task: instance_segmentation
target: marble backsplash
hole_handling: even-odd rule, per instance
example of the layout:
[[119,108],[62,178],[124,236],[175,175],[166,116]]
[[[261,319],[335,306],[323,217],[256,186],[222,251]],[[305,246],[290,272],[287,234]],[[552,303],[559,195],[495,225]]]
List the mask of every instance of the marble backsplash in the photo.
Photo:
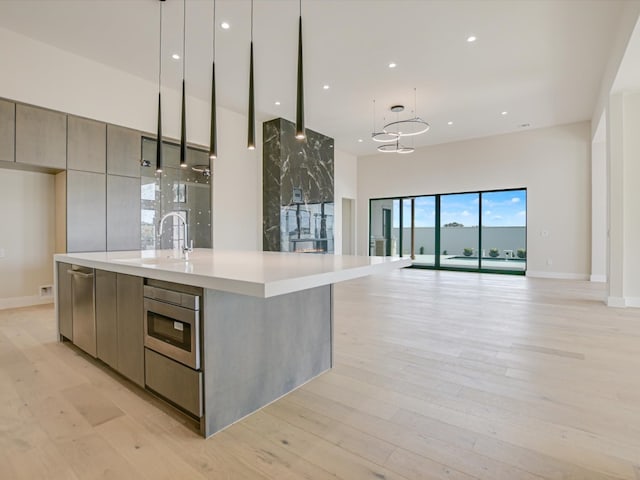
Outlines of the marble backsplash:
[[[268,251],[295,251],[294,245],[304,244],[304,238],[310,239],[302,250],[308,251],[319,250],[330,252],[333,248],[334,156],[334,139],[308,129],[306,130],[307,138],[301,141],[295,138],[295,124],[284,119],[280,118],[263,123],[263,250]],[[296,211],[297,224],[292,226],[295,231],[284,232],[287,212]],[[304,222],[308,218],[308,226],[301,227],[301,217]],[[295,237],[292,242],[287,241],[288,236]]]

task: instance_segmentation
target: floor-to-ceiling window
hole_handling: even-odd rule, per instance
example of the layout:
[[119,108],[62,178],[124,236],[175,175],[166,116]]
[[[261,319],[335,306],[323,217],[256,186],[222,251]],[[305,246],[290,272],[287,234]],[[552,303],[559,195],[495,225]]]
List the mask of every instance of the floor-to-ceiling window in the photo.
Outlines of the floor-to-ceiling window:
[[[414,229],[415,256],[413,264],[417,266],[435,266],[436,256],[436,201],[435,196],[421,196],[415,197]],[[405,229],[410,237],[412,228],[411,217],[409,214],[408,220],[405,224]],[[409,249],[403,251],[403,255],[410,255],[410,242]],[[410,200],[409,202],[409,213],[411,209]]]
[[479,193],[466,193],[462,194],[440,195],[440,267],[472,269],[479,268],[478,252],[480,247],[478,231],[480,222],[479,207]]
[[412,256],[414,267],[514,273],[524,273],[526,269],[526,189],[512,189],[497,191],[472,192],[378,199],[371,199],[370,204],[370,254]]
[[495,270],[517,270],[524,271],[526,267],[526,190],[511,190],[507,191],[486,192],[482,193],[482,256],[483,268]]

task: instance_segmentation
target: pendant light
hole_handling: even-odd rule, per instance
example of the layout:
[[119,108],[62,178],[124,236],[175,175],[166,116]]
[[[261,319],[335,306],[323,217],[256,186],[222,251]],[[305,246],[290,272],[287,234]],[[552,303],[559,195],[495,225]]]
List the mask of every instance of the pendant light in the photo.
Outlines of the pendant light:
[[251,0],[251,31],[250,54],[249,92],[248,119],[248,138],[247,147],[250,151],[255,149],[255,114],[254,91],[254,78],[253,55],[253,14],[254,2]]
[[377,149],[379,152],[386,153],[390,153],[407,154],[411,153],[415,151],[415,147],[404,146],[399,143],[399,137],[395,139],[395,143],[386,144],[378,146]]
[[215,60],[216,44],[215,46],[216,38],[216,0],[213,0],[213,49],[212,72],[211,99],[211,109],[210,132],[210,138],[209,157],[211,161],[217,157],[217,136],[216,113],[216,99],[215,76]]
[[[384,153],[392,153],[405,154],[412,153],[415,149],[412,147],[405,146],[400,144],[400,139],[403,135],[401,134],[402,132],[395,133],[386,131],[386,126],[383,132],[375,133],[375,125],[374,128],[374,133],[371,138],[375,141],[381,141],[380,138],[385,138],[384,135],[391,139],[386,141],[395,143],[387,143],[377,147],[377,151]],[[404,106],[400,105],[393,105],[390,109],[391,112],[396,113],[397,118],[400,112],[404,111]],[[398,120],[387,125],[394,125],[402,123]]]
[[297,77],[297,87],[296,110],[296,130],[295,137],[300,140],[305,139],[306,136],[304,122],[304,99],[303,76],[303,66],[302,27],[301,4],[301,0],[299,0],[299,7],[298,52]]
[[[415,87],[414,89],[414,117],[404,120],[399,120],[386,124],[383,130],[385,133],[399,137],[403,137],[419,135],[425,133],[430,129],[430,125],[425,121],[416,115],[415,116],[417,105],[416,98],[417,96]],[[391,107],[392,111],[397,107]]]
[[158,105],[157,128],[156,153],[156,173],[162,173],[163,158],[162,143],[161,98],[161,82],[162,60],[162,3],[166,0],[159,0],[160,9],[159,20],[159,48],[158,83]]
[[182,91],[181,126],[180,155],[180,166],[184,168],[187,166],[187,153],[186,130],[186,102],[185,81],[186,59],[185,55],[186,49],[186,0],[183,0],[183,45],[182,66],[183,66]]

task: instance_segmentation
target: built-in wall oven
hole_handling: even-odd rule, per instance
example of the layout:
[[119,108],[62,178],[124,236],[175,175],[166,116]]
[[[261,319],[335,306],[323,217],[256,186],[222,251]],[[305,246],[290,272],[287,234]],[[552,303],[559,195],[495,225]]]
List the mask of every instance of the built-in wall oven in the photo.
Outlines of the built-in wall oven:
[[144,289],[144,345],[148,348],[195,370],[200,370],[200,316],[201,296],[172,290],[145,284]]

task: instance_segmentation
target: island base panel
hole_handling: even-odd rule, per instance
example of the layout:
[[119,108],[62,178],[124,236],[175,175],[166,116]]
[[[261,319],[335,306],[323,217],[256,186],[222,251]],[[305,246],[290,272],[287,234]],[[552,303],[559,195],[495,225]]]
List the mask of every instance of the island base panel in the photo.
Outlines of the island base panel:
[[209,436],[275,400],[332,367],[332,342],[333,312],[332,285],[327,285],[271,298],[262,298],[205,289],[204,350],[205,404],[204,435]]

